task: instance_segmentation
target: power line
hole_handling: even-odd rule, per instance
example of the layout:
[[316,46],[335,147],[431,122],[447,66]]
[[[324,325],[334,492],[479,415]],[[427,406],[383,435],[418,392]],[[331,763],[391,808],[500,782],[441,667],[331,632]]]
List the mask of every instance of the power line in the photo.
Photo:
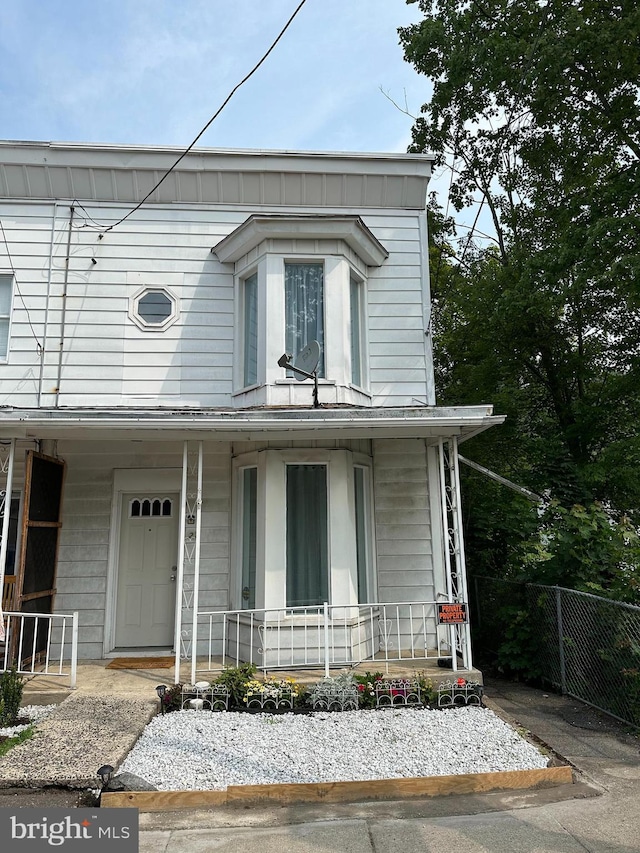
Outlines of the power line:
[[119,220],[104,229],[105,234],[122,223],[142,206],[186,156],[219,115],[238,89],[247,82],[266,60],[283,36],[307,0],[302,0],[299,4],[268,49],[250,71],[231,91],[218,109],[200,131],[191,143],[141,201]]
[[30,314],[21,291],[20,288],[17,275],[11,254],[9,245],[2,220],[0,218],[0,229],[2,233],[6,251],[9,261],[15,283],[16,289],[24,308],[31,331],[37,346],[37,351],[40,355],[43,351],[43,347],[36,334],[31,319]]

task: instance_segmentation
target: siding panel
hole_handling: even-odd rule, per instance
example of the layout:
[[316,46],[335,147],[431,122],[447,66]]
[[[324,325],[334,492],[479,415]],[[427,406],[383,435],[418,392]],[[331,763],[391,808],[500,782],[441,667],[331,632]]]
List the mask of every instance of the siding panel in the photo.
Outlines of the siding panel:
[[379,601],[432,601],[434,581],[432,555],[430,514],[428,506],[426,448],[421,440],[377,440],[373,442],[374,464],[374,489]]

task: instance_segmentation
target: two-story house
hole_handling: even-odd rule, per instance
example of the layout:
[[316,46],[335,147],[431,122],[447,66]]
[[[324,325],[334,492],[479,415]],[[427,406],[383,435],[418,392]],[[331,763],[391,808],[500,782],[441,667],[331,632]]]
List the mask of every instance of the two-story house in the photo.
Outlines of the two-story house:
[[[498,422],[490,406],[443,408],[435,405],[425,198],[433,160],[425,155],[193,150],[139,208],[135,209],[181,152],[161,148],[6,142],[0,144],[0,444],[6,488],[1,561],[13,583],[15,612],[79,613],[78,656],[89,659],[163,652],[183,659],[195,653],[277,665],[349,663],[365,658],[444,657],[472,666],[467,624],[440,624],[437,603],[466,603],[457,444]],[[317,376],[319,406],[313,404],[314,381],[286,367],[307,348],[307,358],[297,364]]]

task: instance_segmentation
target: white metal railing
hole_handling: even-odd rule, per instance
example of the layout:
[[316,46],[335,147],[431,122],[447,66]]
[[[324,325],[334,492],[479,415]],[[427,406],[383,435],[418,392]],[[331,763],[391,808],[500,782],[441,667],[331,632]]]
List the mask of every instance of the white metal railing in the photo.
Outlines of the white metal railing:
[[[341,605],[324,605],[244,610],[199,611],[197,625],[197,641],[192,648],[192,670],[212,671],[222,666],[249,663],[261,669],[295,669],[323,667],[327,676],[330,667],[353,666],[366,661],[385,664],[394,661],[423,661],[428,659],[449,658],[456,669],[456,659],[452,652],[450,626],[438,625],[436,601]],[[196,665],[196,644],[201,657]]]
[[3,614],[5,629],[5,640],[0,646],[0,671],[7,671],[15,667],[18,673],[24,675],[43,675],[59,677],[69,677],[69,686],[75,689],[77,676],[78,626],[78,611],[69,614],[47,614],[16,612],[7,612]]

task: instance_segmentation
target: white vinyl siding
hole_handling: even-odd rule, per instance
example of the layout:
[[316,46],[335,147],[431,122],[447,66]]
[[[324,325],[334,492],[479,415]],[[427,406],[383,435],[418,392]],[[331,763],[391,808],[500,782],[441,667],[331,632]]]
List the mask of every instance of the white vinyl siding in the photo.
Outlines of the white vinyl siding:
[[[72,231],[71,264],[62,329],[63,278],[69,215],[67,206],[3,200],[0,209],[9,242],[19,248],[13,256],[24,304],[15,298],[11,319],[11,354],[0,375],[0,398],[10,393],[12,406],[72,406],[205,408],[253,404],[249,395],[237,404],[233,395],[242,384],[242,367],[234,388],[234,351],[237,365],[242,362],[242,331],[237,322],[237,282],[232,265],[219,263],[209,249],[245,221],[252,211],[185,207],[175,205],[145,207],[97,244],[94,230],[78,228]],[[366,388],[372,397],[357,397],[358,404],[378,406],[415,405],[416,400],[431,403],[432,371],[427,359],[421,231],[422,221],[418,212],[359,211],[368,227],[389,251],[389,258],[378,268],[358,269],[358,277],[366,277],[366,302],[362,305]],[[166,288],[179,299],[180,315],[170,327],[154,335],[136,326],[128,317],[131,296],[142,288]],[[324,336],[342,335],[335,352],[350,356],[348,276],[344,315],[328,317]],[[268,376],[274,405],[307,402],[310,393],[305,383],[282,385]],[[307,261],[314,255],[305,241],[277,247],[284,259]],[[321,403],[348,402],[337,385],[320,386]],[[34,369],[36,346],[35,336],[44,347],[41,380],[38,368],[32,381],[24,382],[26,372]],[[281,350],[260,369],[276,371]],[[108,208],[113,219],[127,211],[123,204]],[[325,257],[325,284],[327,289],[332,256]],[[95,205],[87,210],[99,220],[103,211]],[[336,294],[325,294],[325,314]],[[63,341],[62,370],[59,378],[59,343]],[[335,361],[325,369],[335,373]]]
[[376,529],[378,591],[379,601],[433,601],[435,596],[426,451],[424,441],[419,439],[374,440],[375,523]]

